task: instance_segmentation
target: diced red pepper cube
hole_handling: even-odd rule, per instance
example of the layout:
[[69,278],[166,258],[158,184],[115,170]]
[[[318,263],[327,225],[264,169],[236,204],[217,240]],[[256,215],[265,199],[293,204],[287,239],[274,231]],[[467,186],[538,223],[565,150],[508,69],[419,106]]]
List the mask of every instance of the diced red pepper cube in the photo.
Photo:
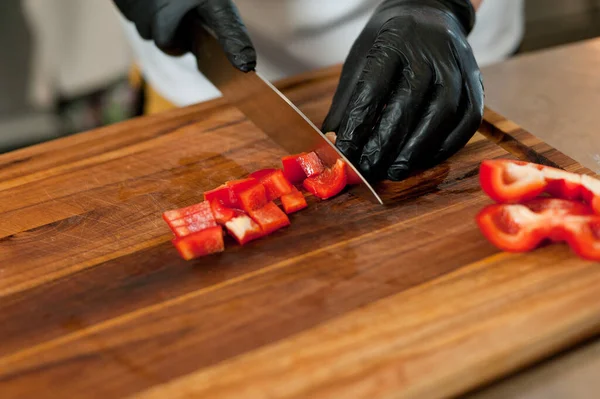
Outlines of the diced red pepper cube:
[[300,155],[297,161],[302,168],[305,174],[309,178],[320,174],[325,170],[325,166],[323,164],[321,160],[315,152],[309,152],[311,153]]
[[278,170],[273,168],[269,168],[267,169],[262,169],[252,173],[250,175],[251,178],[254,178],[260,181],[262,178]]
[[163,219],[168,220],[174,220],[179,219],[196,214],[200,213],[204,214],[208,213],[205,211],[210,210],[209,206],[207,209],[207,202],[202,202],[197,204],[186,207],[178,209],[172,210],[167,211],[163,213]]
[[347,184],[350,185],[354,185],[361,184],[362,180],[359,176],[354,170],[354,169],[349,166],[346,163],[347,180]]
[[281,170],[275,170],[271,173],[263,176],[260,180],[261,184],[265,187],[267,195],[267,200],[272,201],[279,198],[283,195],[287,194],[291,192],[294,186],[287,180]]
[[287,215],[273,202],[269,202],[267,205],[259,209],[248,212],[252,218],[260,227],[265,235],[270,234],[275,231],[290,225],[290,221]]
[[247,212],[256,209],[260,208],[267,204],[267,196],[265,187],[261,184],[257,182],[256,184],[248,188],[243,191],[239,192],[238,196],[238,200],[241,208]]
[[234,208],[239,207],[239,194],[243,191],[247,190],[247,189],[259,184],[259,180],[252,178],[246,178],[248,179],[235,180],[226,182],[226,186],[230,189],[232,199],[235,203],[235,206],[231,206]]
[[225,224],[227,230],[231,236],[235,238],[240,245],[243,245],[249,242],[260,238],[265,235],[258,224],[251,218],[247,215],[243,214],[233,218]]
[[220,202],[225,206],[231,208],[235,208],[237,205],[237,198],[233,194],[228,186],[222,185],[217,188],[213,190],[208,191],[204,193],[204,199],[209,202],[215,201],[215,200]]
[[216,221],[218,224],[223,225],[237,215],[236,210],[224,206],[221,202],[217,200],[210,201],[212,211]]
[[183,219],[179,219],[172,221],[166,221],[173,232],[177,237],[184,237],[191,234],[213,227],[217,226],[216,221],[209,221],[205,219],[199,215],[193,215],[187,217]]
[[281,197],[281,202],[285,212],[289,214],[300,211],[308,206],[308,205],[303,193],[299,191],[296,187],[293,187],[292,192],[286,194]]
[[310,192],[319,198],[324,200],[332,197],[340,193],[345,187],[347,183],[347,175],[345,162],[341,159],[338,159],[333,167],[325,169],[322,173],[316,176],[308,178],[304,181],[303,186]]
[[283,173],[286,178],[290,183],[295,184],[300,183],[307,177],[304,171],[298,161],[298,157],[305,154],[301,154],[297,155],[293,155],[287,156],[282,158]]
[[217,226],[217,224],[209,203],[205,201],[204,202],[188,207],[175,210],[169,211],[163,213],[163,218],[177,237],[182,237],[204,230],[208,228]]
[[225,251],[224,250],[224,245],[223,230],[221,226],[215,226],[187,236],[173,239],[172,242],[183,259],[189,260]]

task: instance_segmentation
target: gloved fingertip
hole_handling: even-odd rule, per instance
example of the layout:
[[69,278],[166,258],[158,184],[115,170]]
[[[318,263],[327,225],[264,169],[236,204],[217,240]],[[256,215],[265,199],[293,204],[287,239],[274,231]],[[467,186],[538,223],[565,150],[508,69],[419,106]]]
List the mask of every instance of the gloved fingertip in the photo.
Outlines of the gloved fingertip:
[[379,176],[376,175],[373,165],[367,160],[363,158],[359,163],[358,168],[363,177],[368,181],[371,181],[379,179]]
[[255,49],[251,47],[246,47],[234,55],[232,60],[234,65],[243,72],[247,72],[251,71],[255,69],[257,64],[257,58]]
[[389,179],[394,181],[398,181],[402,180],[408,176],[409,172],[409,166],[405,163],[396,163],[389,168],[387,174]]

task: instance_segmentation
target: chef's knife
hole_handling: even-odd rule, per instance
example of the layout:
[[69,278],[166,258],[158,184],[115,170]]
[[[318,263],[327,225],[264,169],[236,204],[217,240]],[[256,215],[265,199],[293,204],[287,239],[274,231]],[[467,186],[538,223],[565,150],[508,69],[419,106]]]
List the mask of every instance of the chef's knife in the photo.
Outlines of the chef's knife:
[[292,154],[315,151],[325,162],[331,164],[341,157],[360,178],[362,183],[351,186],[350,190],[357,195],[376,203],[383,204],[382,200],[375,190],[360,173],[309,119],[294,106],[292,102],[288,99],[267,80],[254,71],[245,73],[235,68],[229,61],[214,34],[197,19],[189,19],[188,28],[193,38],[192,51],[196,56],[199,69],[204,75],[222,94],[229,103],[237,108],[252,122],[279,145]]

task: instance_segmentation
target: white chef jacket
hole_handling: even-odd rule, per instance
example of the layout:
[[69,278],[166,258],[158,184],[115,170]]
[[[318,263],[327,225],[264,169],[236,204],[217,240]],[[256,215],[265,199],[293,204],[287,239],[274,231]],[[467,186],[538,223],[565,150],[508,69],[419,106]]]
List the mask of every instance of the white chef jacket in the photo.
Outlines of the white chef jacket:
[[[381,0],[236,0],[242,19],[247,27],[257,52],[257,71],[271,81],[299,73],[344,62],[351,47]],[[135,57],[146,80],[163,97],[177,106],[185,106],[220,97],[220,92],[197,70],[194,57],[190,54],[180,57],[174,57],[164,54],[150,41],[143,40],[138,34],[133,24],[121,17]],[[478,11],[476,25],[468,38],[480,67],[504,59],[512,53],[520,43],[524,28],[524,0],[484,0]]]

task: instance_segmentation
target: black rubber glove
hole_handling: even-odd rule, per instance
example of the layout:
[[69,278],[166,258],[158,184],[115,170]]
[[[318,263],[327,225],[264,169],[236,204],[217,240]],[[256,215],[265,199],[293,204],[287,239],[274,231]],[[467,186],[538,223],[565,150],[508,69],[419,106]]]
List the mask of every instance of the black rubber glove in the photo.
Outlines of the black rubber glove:
[[484,92],[479,69],[467,39],[475,21],[475,12],[469,0],[385,0],[378,8],[354,44],[344,64],[339,84],[331,108],[322,128],[324,132],[337,132],[336,146],[371,180],[386,178],[399,181],[417,169],[431,167],[452,155],[462,148],[474,134],[482,121],[484,102]]
[[147,40],[151,40],[164,52],[171,55],[180,55],[190,51],[192,39],[184,34],[185,30],[180,26],[187,13],[197,13],[201,21],[214,31],[223,48],[232,64],[239,69],[245,72],[255,69],[256,63],[256,53],[245,26],[241,20],[237,9],[231,0],[113,0],[121,12],[129,20],[134,23],[141,37]]

